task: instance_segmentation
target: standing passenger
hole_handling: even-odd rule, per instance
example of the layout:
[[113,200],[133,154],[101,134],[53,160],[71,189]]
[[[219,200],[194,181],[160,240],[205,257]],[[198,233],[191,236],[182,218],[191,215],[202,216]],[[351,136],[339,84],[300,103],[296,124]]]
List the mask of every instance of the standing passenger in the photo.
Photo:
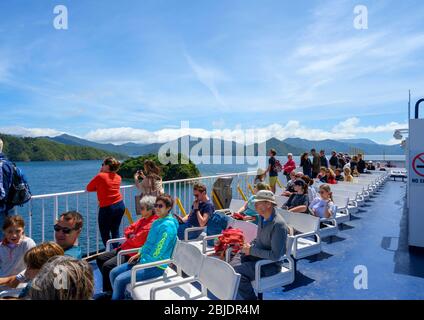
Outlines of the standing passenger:
[[92,192],[97,192],[99,207],[98,219],[100,232],[103,243],[106,246],[107,241],[112,238],[119,238],[119,228],[125,210],[125,206],[120,192],[121,178],[117,173],[121,163],[114,158],[110,157],[105,159],[99,172],[89,183],[86,188],[87,191]]

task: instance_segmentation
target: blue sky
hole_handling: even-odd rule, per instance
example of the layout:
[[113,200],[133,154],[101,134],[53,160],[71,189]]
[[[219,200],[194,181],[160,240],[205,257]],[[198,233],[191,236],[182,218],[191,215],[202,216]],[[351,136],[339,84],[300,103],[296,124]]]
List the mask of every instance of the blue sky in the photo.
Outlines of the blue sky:
[[[180,121],[189,121],[191,131],[183,132],[203,136],[214,130],[233,133],[244,129],[255,128],[268,137],[285,138],[293,135],[309,139],[369,137],[381,143],[393,143],[392,130],[406,126],[408,89],[412,89],[413,101],[424,95],[424,19],[423,1],[338,1],[204,0],[136,0],[34,1],[16,0],[0,2],[0,132],[34,136],[67,133],[102,142],[156,142],[174,138],[180,131]],[[354,7],[360,3],[368,8],[368,30],[358,30],[353,27]],[[55,30],[53,8],[61,3],[68,8],[68,30]]]

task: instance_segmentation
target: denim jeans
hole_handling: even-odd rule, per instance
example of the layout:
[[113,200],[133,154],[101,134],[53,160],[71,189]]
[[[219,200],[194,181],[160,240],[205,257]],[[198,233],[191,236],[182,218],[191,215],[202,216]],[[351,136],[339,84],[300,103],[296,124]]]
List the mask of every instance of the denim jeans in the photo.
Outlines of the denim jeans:
[[[184,223],[179,225],[177,235],[180,240],[184,240],[184,237],[185,229],[189,228],[194,227],[188,223]],[[198,238],[202,232],[202,230],[198,230],[200,231],[193,231],[188,234],[188,240],[192,240]]]
[[[134,264],[125,263],[119,266],[118,266],[111,270],[110,275],[110,281],[112,285],[113,289],[112,300],[121,300],[125,298],[125,293],[127,284],[131,283],[131,270]],[[136,280],[139,281],[147,280],[161,276],[164,272],[164,270],[157,267],[150,268],[144,269],[137,271]]]
[[104,245],[106,246],[107,241],[110,239],[119,238],[120,236],[119,231],[119,227],[121,223],[125,210],[125,206],[123,201],[121,201],[115,204],[114,204],[107,207],[103,207],[99,209],[98,219],[100,234]]

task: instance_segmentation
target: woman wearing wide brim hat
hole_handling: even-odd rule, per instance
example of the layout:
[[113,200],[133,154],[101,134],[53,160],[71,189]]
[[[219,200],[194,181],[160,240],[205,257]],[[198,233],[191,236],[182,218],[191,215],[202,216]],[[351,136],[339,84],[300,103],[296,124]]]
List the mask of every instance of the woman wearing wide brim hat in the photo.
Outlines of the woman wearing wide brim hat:
[[263,168],[258,168],[257,171],[257,175],[255,177],[254,181],[254,185],[258,184],[259,183],[263,183],[265,182],[266,170],[262,169]]

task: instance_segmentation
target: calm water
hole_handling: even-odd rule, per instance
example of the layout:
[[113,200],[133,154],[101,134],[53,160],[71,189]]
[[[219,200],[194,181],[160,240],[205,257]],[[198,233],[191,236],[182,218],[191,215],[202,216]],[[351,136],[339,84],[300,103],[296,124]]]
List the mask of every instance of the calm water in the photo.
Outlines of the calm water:
[[[57,203],[53,197],[45,200],[35,199],[30,204],[18,208],[18,213],[26,219],[27,231],[37,243],[54,240],[53,226],[56,214],[68,210],[77,210],[84,215],[84,227],[80,239],[80,244],[84,253],[93,252],[103,248],[100,239],[97,226],[97,200],[95,194],[91,193],[78,196],[74,195],[66,197],[58,197]],[[98,173],[102,161],[59,161],[55,162],[40,162],[16,163],[24,172],[30,184],[33,195],[38,195],[73,191],[84,190],[87,183]],[[236,158],[225,159],[232,164],[200,164],[198,167],[203,177],[224,173],[243,172],[256,169],[258,162],[251,158],[247,164],[236,164]],[[176,188],[171,183],[164,191],[180,198],[184,204],[186,210],[189,210],[192,197],[191,185],[187,184]],[[129,210],[134,214],[135,210],[135,189],[125,189],[124,200]],[[237,184],[239,183],[243,186],[244,181],[233,179],[233,197],[237,194]],[[385,160],[404,160],[403,156],[385,156]],[[384,156],[369,156],[365,159],[382,160]],[[124,216],[122,228],[125,228],[129,223]],[[261,167],[266,167],[266,159],[259,163]],[[132,181],[123,181],[124,185],[132,184]],[[286,157],[279,157],[281,162],[286,161]],[[298,157],[294,157],[295,161],[299,163]],[[213,186],[207,185],[209,191]]]

